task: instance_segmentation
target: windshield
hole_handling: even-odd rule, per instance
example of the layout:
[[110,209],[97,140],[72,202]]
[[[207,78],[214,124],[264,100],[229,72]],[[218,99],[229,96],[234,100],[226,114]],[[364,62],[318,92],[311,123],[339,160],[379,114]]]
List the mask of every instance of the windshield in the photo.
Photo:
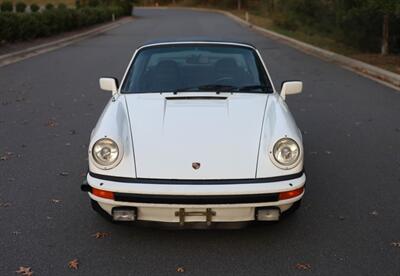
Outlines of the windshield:
[[122,93],[181,92],[203,91],[230,92],[263,92],[271,93],[273,90],[263,66],[256,53],[253,49],[241,46],[185,44],[186,45],[165,45],[145,48],[138,52],[129,70],[121,89]]

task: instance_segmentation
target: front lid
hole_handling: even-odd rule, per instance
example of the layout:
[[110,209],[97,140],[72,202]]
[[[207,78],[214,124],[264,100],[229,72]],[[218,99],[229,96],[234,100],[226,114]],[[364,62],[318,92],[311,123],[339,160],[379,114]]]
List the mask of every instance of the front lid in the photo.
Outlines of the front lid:
[[137,178],[182,179],[237,179],[255,178],[260,136],[266,103],[268,98],[268,94],[246,93],[220,93],[181,93],[177,95],[166,93],[131,94],[125,96],[129,112],[132,131],[137,174]]

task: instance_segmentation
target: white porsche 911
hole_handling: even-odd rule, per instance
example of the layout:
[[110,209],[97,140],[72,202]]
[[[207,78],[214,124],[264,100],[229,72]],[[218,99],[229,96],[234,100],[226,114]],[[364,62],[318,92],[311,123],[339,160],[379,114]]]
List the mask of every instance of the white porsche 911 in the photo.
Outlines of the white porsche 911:
[[260,54],[252,45],[239,43],[200,41],[150,43],[136,50],[120,85],[115,78],[100,78],[100,88],[112,92],[112,96],[92,133],[88,152],[89,170],[86,183],[82,185],[82,190],[88,192],[94,209],[114,221],[156,222],[189,227],[211,227],[241,225],[253,221],[277,221],[283,215],[297,209],[304,194],[305,176],[303,168],[303,157],[304,153],[301,134],[285,102],[285,96],[302,92],[302,82],[296,81],[284,82],[279,95],[276,91]]

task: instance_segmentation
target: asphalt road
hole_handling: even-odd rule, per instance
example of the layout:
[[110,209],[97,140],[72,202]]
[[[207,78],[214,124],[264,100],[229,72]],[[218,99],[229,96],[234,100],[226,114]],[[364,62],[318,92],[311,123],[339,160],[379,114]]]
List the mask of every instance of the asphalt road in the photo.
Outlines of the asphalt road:
[[[138,19],[111,31],[58,50],[0,68],[0,154],[4,160],[0,160],[0,275],[14,275],[19,266],[30,266],[36,275],[175,275],[177,267],[183,267],[186,275],[400,275],[400,248],[393,244],[400,241],[400,93],[342,68],[300,52],[276,41],[269,39],[218,14],[180,10],[148,10],[136,9]],[[87,166],[86,153],[89,135],[110,94],[99,90],[97,81],[100,76],[121,76],[135,48],[147,41],[155,39],[197,37],[248,41],[260,48],[277,87],[284,79],[302,79],[306,88],[302,95],[288,97],[288,103],[304,135],[306,151],[307,191],[302,208],[294,215],[276,224],[231,231],[175,231],[114,225],[104,220],[90,209],[88,196],[80,191],[80,185]],[[79,270],[69,270],[67,262],[75,258],[79,259]],[[97,232],[111,233],[102,239],[97,239],[92,235]],[[302,264],[309,268],[303,271],[298,264]]]

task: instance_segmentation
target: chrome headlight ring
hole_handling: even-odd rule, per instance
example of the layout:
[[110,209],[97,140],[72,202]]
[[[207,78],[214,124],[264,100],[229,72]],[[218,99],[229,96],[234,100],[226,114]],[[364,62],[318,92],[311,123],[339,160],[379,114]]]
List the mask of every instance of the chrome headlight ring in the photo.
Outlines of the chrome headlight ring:
[[282,169],[288,170],[293,168],[297,166],[301,160],[302,154],[300,147],[294,139],[289,138],[285,137],[280,139],[274,143],[272,150],[270,150],[270,158],[274,164],[278,167]]
[[122,150],[115,141],[109,138],[101,138],[94,143],[92,147],[89,151],[89,155],[93,162],[95,166],[101,169],[108,170],[113,168],[118,165],[122,158]]

